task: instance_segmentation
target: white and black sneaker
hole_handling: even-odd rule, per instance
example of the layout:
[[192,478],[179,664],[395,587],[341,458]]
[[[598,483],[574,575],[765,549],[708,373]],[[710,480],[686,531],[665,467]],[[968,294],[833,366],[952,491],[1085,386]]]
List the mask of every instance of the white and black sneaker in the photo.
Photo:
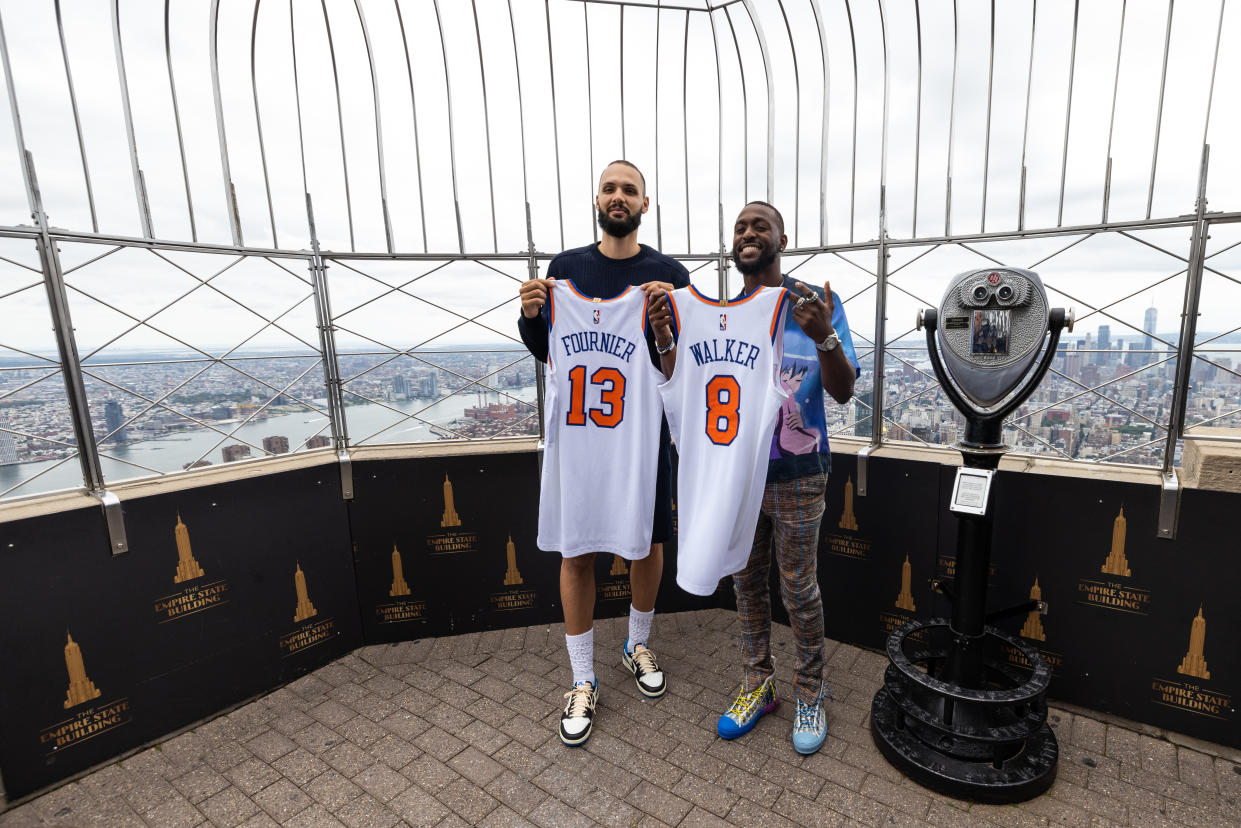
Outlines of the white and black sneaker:
[[630,653],[627,639],[622,649],[622,664],[633,673],[637,687],[642,694],[649,698],[658,698],[666,692],[666,681],[663,673],[658,667],[654,653],[642,643],[636,643]]
[[573,689],[563,696],[568,700],[562,712],[559,733],[561,740],[565,745],[574,746],[580,745],[587,741],[591,733],[594,713],[598,698],[598,690],[597,683],[582,682],[575,685]]

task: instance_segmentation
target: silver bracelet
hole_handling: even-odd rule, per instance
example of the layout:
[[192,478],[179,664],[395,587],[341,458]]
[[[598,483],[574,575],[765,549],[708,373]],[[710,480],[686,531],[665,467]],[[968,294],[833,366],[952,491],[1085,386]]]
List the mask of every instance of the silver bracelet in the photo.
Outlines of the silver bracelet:
[[674,338],[667,347],[661,347],[656,344],[656,350],[658,355],[666,355],[675,349],[677,344],[676,340]]

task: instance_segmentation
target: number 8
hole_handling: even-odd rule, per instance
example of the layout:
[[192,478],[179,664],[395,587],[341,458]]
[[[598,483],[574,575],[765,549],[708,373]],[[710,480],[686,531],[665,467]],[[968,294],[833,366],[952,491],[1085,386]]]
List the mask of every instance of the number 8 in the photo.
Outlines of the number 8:
[[740,386],[735,377],[727,375],[720,375],[712,378],[706,385],[706,403],[707,407],[706,434],[713,444],[725,446],[730,445],[737,436],[739,424]]

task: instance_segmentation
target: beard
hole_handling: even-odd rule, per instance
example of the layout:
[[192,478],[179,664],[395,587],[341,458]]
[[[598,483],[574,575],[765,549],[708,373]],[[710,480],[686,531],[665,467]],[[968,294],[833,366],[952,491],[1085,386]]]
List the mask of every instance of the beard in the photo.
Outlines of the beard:
[[617,220],[612,219],[605,211],[597,207],[597,221],[600,228],[605,234],[618,238],[624,238],[634,232],[640,225],[642,215],[640,211],[628,214],[625,219]]
[[773,263],[778,255],[777,251],[764,245],[757,259],[750,262],[743,262],[739,256],[739,249],[735,246],[731,253],[731,257],[738,271],[744,275],[754,275],[761,272]]

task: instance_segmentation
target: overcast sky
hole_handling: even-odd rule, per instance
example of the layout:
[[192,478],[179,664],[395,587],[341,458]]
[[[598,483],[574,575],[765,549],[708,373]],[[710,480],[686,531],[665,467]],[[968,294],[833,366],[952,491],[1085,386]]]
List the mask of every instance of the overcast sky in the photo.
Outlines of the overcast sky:
[[[670,253],[710,254],[746,199],[771,197],[786,216],[792,246],[815,247],[877,238],[880,183],[886,177],[888,234],[896,240],[1017,228],[1023,152],[1026,166],[1025,227],[1042,228],[1101,222],[1110,143],[1110,221],[1142,218],[1167,217],[1193,212],[1203,139],[1210,143],[1209,210],[1241,210],[1241,100],[1227,81],[1241,76],[1241,10],[1210,0],[1177,3],[1173,8],[1162,113],[1159,109],[1169,5],[1159,0],[1089,0],[1076,11],[1072,0],[987,1],[755,0],[708,12],[702,0],[676,0],[702,11],[550,0],[259,0],[220,0],[218,27],[219,83],[228,161],[245,245],[296,251],[310,247],[303,192],[313,197],[320,244],[329,251],[386,252],[382,184],[395,251],[414,253],[521,253],[527,249],[526,201],[537,251],[551,253],[594,240],[591,198],[600,167],[623,154],[644,170],[652,203],[639,238]],[[163,2],[120,0],[120,33],[138,163],[144,176],[155,239],[232,243],[212,80],[210,0],[170,2],[168,29],[175,111],[165,51]],[[354,261],[328,271],[343,346],[474,343],[514,335],[516,280],[527,277],[525,261],[489,263]],[[90,233],[93,222],[53,4],[0,0],[18,108],[52,225]],[[62,18],[99,232],[143,236],[109,2],[64,0]],[[1133,336],[1151,304],[1159,308],[1161,333],[1179,325],[1188,231],[1168,230],[1089,238],[1038,267],[1057,304],[1100,307],[1135,293],[1084,324]],[[235,344],[281,313],[288,333],[270,330],[249,344],[277,350],[316,340],[304,262],[248,260],[224,273],[152,320],[155,327],[201,347]],[[114,340],[135,321],[76,291],[80,290],[142,320],[192,288],[231,263],[227,256],[123,250],[68,275],[82,353],[176,345],[148,327]],[[960,247],[944,247],[917,259],[891,278],[889,336],[909,329],[915,308],[936,303],[953,274],[989,261]],[[53,350],[41,288],[15,292],[38,275],[0,260],[0,344],[43,352]],[[873,251],[817,256],[796,271],[811,281],[833,280],[861,337],[874,335]],[[0,226],[30,223],[8,97],[0,108]],[[1200,328],[1218,332],[1241,326],[1241,284],[1208,272]],[[1008,264],[1029,266],[1076,240],[1072,237],[971,246]],[[38,268],[30,243],[0,239],[0,257]],[[110,249],[91,244],[62,244],[66,268],[81,264]],[[1241,242],[1241,230],[1216,227],[1207,253]],[[1240,246],[1207,262],[1236,280]],[[893,250],[893,270],[927,251],[920,247]],[[888,91],[886,173],[884,162],[884,49],[885,17]],[[714,295],[714,264],[694,278]],[[768,145],[768,76],[772,92],[774,142]],[[480,322],[437,335],[490,308]],[[426,273],[406,289],[427,302],[390,289]]]

